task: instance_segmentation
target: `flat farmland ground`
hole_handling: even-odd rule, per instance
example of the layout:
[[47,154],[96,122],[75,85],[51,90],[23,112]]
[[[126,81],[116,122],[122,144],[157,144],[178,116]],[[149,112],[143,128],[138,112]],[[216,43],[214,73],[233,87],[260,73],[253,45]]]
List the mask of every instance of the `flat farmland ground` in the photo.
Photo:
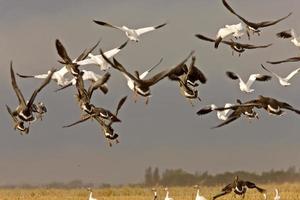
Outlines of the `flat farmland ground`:
[[[88,200],[89,192],[85,188],[79,189],[47,189],[39,188],[37,189],[0,189],[0,200]],[[153,200],[153,194],[150,188],[128,187],[122,187],[120,188],[93,189],[93,197],[99,200]],[[280,194],[282,200],[300,200],[300,184],[289,184],[287,183],[278,185],[274,184],[262,185],[257,184],[267,190],[267,196],[269,200],[274,198],[275,194],[274,189],[278,187]],[[195,199],[196,191],[193,187],[169,187],[169,196],[176,200],[191,200]],[[223,186],[219,186],[215,187],[200,187],[200,193],[208,199],[212,199],[213,195],[217,194]],[[263,196],[255,190],[248,190],[245,197],[245,200],[256,200],[263,199]],[[157,187],[158,195],[159,199],[164,199],[165,195],[164,187]],[[230,194],[219,198],[220,200],[243,199],[239,197],[234,198],[234,194]]]

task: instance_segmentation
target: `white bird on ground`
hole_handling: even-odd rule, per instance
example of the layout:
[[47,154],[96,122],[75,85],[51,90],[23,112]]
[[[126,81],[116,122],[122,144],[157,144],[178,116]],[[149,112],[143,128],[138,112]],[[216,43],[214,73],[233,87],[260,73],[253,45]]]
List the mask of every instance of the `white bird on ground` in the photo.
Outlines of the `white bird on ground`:
[[157,192],[155,188],[152,188],[153,194],[154,195],[153,200],[157,200],[158,198]]
[[165,188],[166,194],[165,199],[163,200],[173,200],[173,198],[169,197],[169,192],[167,187]]
[[197,189],[196,197],[195,200],[208,200],[203,196],[201,196],[199,190],[199,186],[197,185],[193,186]]
[[293,71],[288,75],[286,77],[282,77],[273,72],[269,70],[263,65],[261,63],[262,68],[272,74],[278,78],[279,82],[282,86],[288,86],[292,84],[289,81],[292,77],[296,75],[300,70],[300,68],[297,69]]
[[89,196],[88,200],[98,200],[95,198],[93,198],[92,193],[92,189],[90,188],[86,189],[90,192],[89,195]]
[[219,30],[216,36],[215,44],[215,48],[218,48],[220,42],[224,39],[231,36],[235,37],[237,39],[244,35],[245,31],[245,27],[241,24],[243,23],[238,23],[240,24],[229,25],[225,25],[225,27],[219,29]]
[[168,23],[164,23],[160,25],[136,29],[131,29],[125,26],[120,27],[118,26],[112,25],[108,23],[102,21],[92,20],[97,24],[103,26],[105,26],[115,28],[120,30],[124,32],[129,39],[129,40],[137,42],[139,41],[139,36],[146,33],[160,28],[166,25]]
[[[94,54],[90,53],[88,55],[89,58],[77,62],[75,63],[81,66],[84,65],[89,65],[94,64],[99,65],[101,70],[105,70],[109,69],[110,66],[105,60],[102,56],[101,54],[97,55],[92,55]],[[127,45],[128,41],[122,44],[122,45],[118,47],[105,52],[104,51],[104,55],[108,58],[110,58],[114,56],[118,53]]]
[[241,79],[239,75],[233,72],[227,71],[226,74],[228,77],[234,80],[240,79],[239,80],[239,86],[241,91],[248,93],[254,92],[254,89],[251,89],[252,84],[256,81],[267,81],[271,79],[271,76],[258,74],[251,74],[246,84],[242,79]]
[[275,195],[274,200],[280,200],[281,197],[280,197],[278,189],[276,187],[275,191]]

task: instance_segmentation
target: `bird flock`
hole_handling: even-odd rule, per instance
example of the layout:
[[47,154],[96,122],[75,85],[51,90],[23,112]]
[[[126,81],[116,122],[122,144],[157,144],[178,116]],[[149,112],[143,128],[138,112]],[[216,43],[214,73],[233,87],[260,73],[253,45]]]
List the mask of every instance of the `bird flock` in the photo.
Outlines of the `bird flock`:
[[[50,69],[47,73],[34,75],[30,75],[21,73],[15,73],[13,67],[13,61],[10,62],[10,67],[11,83],[18,100],[18,104],[14,110],[10,109],[10,105],[6,105],[7,110],[13,121],[13,127],[23,135],[29,133],[31,124],[38,120],[42,120],[47,111],[46,105],[42,102],[36,102],[37,96],[52,80],[56,82],[59,88],[55,92],[60,92],[73,85],[77,91],[74,96],[81,112],[78,121],[63,126],[63,128],[70,127],[89,120],[95,120],[100,126],[104,136],[110,147],[113,143],[119,143],[119,134],[113,129],[112,125],[117,122],[121,122],[118,116],[119,111],[127,100],[127,96],[121,97],[114,111],[94,104],[91,100],[94,93],[98,91],[104,95],[109,92],[108,83],[111,76],[111,71],[116,71],[124,76],[124,79],[132,93],[134,102],[142,98],[147,105],[151,96],[151,88],[165,78],[177,84],[181,95],[187,99],[193,107],[197,101],[201,101],[198,89],[199,85],[207,83],[207,79],[203,72],[196,65],[196,60],[195,51],[192,51],[176,64],[175,64],[164,69],[148,78],[149,74],[159,66],[163,60],[163,58],[156,64],[141,73],[137,71],[130,72],[128,67],[123,65],[115,56],[126,47],[131,42],[138,43],[144,34],[158,29],[162,29],[167,23],[143,28],[133,29],[126,26],[118,26],[105,22],[97,20],[93,20],[94,23],[102,27],[114,28],[125,33],[127,40],[117,47],[110,50],[104,51],[100,48],[98,54],[92,52],[98,47],[100,41],[97,41],[95,45],[84,50],[79,56],[74,59],[71,58],[66,47],[62,43],[59,39],[56,39],[55,46],[60,59],[58,62],[63,65],[60,69]],[[210,38],[201,34],[195,34],[196,38],[213,43],[216,49],[222,44],[227,45],[232,49],[232,53],[237,52],[239,56],[247,49],[269,48],[272,44],[255,45],[253,44],[245,44],[236,42],[246,34],[250,42],[254,37],[263,35],[262,30],[264,28],[272,26],[287,19],[292,13],[273,21],[252,22],[246,19],[239,14],[230,6],[226,0],[222,0],[224,7],[241,21],[240,23],[231,25],[226,25],[218,30],[215,38]],[[227,103],[219,107],[214,104],[203,106],[196,114],[201,115],[207,114],[213,111],[217,111],[217,116],[222,122],[218,125],[211,128],[217,128],[228,124],[245,115],[249,119],[259,118],[259,115],[255,109],[265,109],[269,114],[276,115],[282,115],[285,109],[293,111],[300,115],[300,110],[298,110],[286,102],[270,97],[259,95],[257,98],[244,102],[237,98],[236,103]],[[277,78],[281,86],[289,86],[291,80],[300,70],[300,68],[296,69],[284,78],[280,76],[261,63],[261,68],[269,74],[252,73],[246,82],[244,76],[232,71],[226,71],[226,76],[230,79],[239,82],[239,89],[244,93],[252,93],[256,90],[252,86],[257,82],[268,82],[273,76]],[[28,101],[26,100],[17,83],[15,74],[20,78],[26,79],[31,78],[42,80],[41,84],[34,90]],[[290,29],[273,34],[282,39],[292,38],[291,41],[296,47],[300,47],[300,40],[297,36],[294,29]],[[270,64],[278,64],[288,62],[295,62],[300,61],[300,57],[293,57],[277,61],[266,61]],[[102,74],[97,74],[96,72],[84,69],[85,67],[91,65],[96,67]]]

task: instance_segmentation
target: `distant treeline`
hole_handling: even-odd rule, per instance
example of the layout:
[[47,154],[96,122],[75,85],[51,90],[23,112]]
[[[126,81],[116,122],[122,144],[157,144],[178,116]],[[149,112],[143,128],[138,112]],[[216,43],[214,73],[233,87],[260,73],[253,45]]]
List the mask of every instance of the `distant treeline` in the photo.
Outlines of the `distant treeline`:
[[296,182],[300,182],[300,170],[298,170],[294,167],[291,167],[286,170],[272,170],[260,173],[260,174],[242,171],[230,172],[226,172],[214,175],[212,175],[207,172],[197,172],[193,174],[185,171],[181,169],[167,169],[160,174],[158,168],[149,167],[145,170],[144,185],[147,186],[153,186],[157,185],[168,186],[189,186],[197,184],[202,185],[208,186],[223,185],[232,181],[234,176],[238,175],[242,179],[264,184],[265,183],[283,183],[287,182],[291,183]]

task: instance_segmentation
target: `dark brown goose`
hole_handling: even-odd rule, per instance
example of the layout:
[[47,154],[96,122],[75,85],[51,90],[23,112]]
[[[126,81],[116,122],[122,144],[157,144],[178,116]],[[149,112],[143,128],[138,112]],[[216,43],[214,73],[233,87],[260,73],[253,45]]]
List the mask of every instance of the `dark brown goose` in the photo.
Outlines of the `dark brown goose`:
[[23,133],[28,134],[29,132],[29,127],[25,127],[24,121],[18,120],[19,119],[15,116],[13,114],[11,110],[7,104],[6,106],[7,110],[13,120],[14,124],[14,129],[17,130],[15,129],[19,130],[21,135],[23,135]]
[[198,86],[199,86],[198,81],[203,84],[205,84],[207,80],[204,74],[195,66],[195,62],[196,58],[197,57],[193,56],[192,61],[189,67],[185,65],[180,65],[175,68],[171,70],[168,76],[170,80],[176,81],[179,83],[180,93],[189,100],[192,105],[194,104],[190,101],[197,98],[201,101],[201,100],[198,96],[198,90],[194,88]]
[[[118,143],[119,143],[118,139],[117,141],[118,135],[114,130],[112,127],[112,124],[117,121],[114,119],[115,118],[117,119],[118,119],[117,116],[120,109],[123,105],[125,102],[127,98],[127,96],[124,96],[119,102],[117,106],[116,111],[116,112],[111,115],[115,117],[113,118],[108,118],[108,120],[109,121],[105,122],[105,118],[104,120],[100,114],[95,111],[95,113],[88,114],[83,116],[82,119],[79,120],[71,124],[62,127],[65,128],[70,127],[88,120],[92,118],[96,120],[99,123],[105,137],[108,141],[110,146],[112,145],[111,141],[115,140],[117,144]],[[120,119],[119,122],[121,121]]]
[[[230,41],[222,40],[221,43],[225,44],[231,47],[232,51],[232,55],[234,55],[234,52],[237,52],[239,56],[247,49],[251,49],[266,48],[272,45],[273,44],[259,45],[246,44],[235,42],[232,40]],[[200,34],[196,34],[195,36],[200,39],[205,41],[209,41],[210,42],[215,43],[215,39],[210,38]]]
[[262,193],[265,199],[266,199],[266,190],[259,187],[254,183],[253,182],[240,180],[238,176],[236,176],[233,182],[227,185],[222,189],[221,193],[218,194],[213,197],[213,200],[214,200],[220,197],[228,194],[232,192],[232,190],[235,194],[240,195],[244,198],[247,190],[247,188],[252,189],[257,189],[258,192]]
[[193,50],[182,62],[177,65],[166,70],[164,70],[160,72],[148,79],[141,79],[139,78],[139,74],[136,70],[134,75],[130,73],[114,58],[112,63],[104,54],[101,50],[101,54],[106,61],[111,64],[111,66],[121,72],[123,75],[127,80],[127,84],[132,91],[134,91],[135,95],[139,95],[145,97],[146,97],[146,103],[147,105],[150,95],[151,97],[150,87],[154,85],[169,75],[170,71],[175,68],[182,65],[191,57],[194,52]]
[[[244,18],[235,12],[229,5],[226,1],[227,0],[222,0],[223,4],[230,12],[236,16],[247,25],[248,29],[248,30],[253,32],[254,33],[252,34],[257,33],[259,36],[261,31],[258,29],[274,25],[284,20],[289,17],[292,13],[291,11],[288,15],[277,20],[271,21],[264,21],[256,23],[252,22],[249,21]],[[251,38],[250,37],[249,33],[247,33],[249,38]]]
[[15,77],[14,71],[12,65],[12,60],[10,63],[10,69],[12,85],[18,99],[19,103],[15,111],[12,112],[13,116],[17,116],[23,121],[34,121],[35,119],[34,115],[33,114],[33,107],[34,101],[37,95],[50,81],[52,76],[55,71],[55,69],[52,69],[50,73],[40,86],[40,87],[35,90],[31,96],[28,102],[26,102],[24,97],[22,93],[17,84]]

